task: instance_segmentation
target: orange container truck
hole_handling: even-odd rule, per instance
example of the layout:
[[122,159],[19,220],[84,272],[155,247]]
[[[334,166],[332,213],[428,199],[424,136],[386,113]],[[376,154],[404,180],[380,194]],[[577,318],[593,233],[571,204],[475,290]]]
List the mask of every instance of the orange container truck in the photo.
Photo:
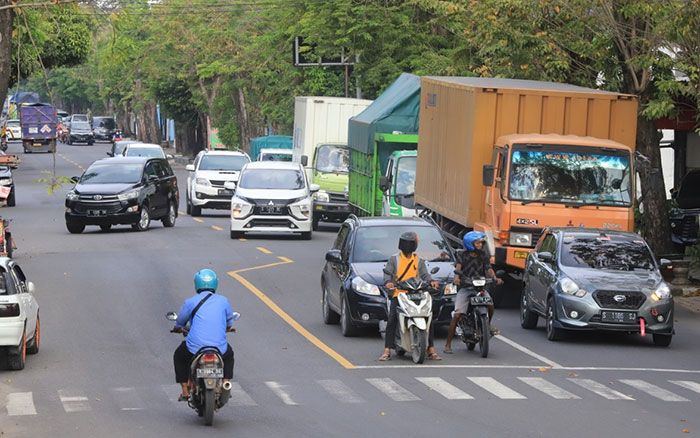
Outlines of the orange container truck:
[[634,96],[557,83],[506,79],[451,77],[423,77],[421,81],[421,101],[415,203],[423,206],[441,228],[456,238],[473,229],[487,232],[496,265],[516,272],[524,268],[525,260],[546,226],[593,227],[626,230],[633,229],[634,173],[634,153],[636,133],[637,102]]

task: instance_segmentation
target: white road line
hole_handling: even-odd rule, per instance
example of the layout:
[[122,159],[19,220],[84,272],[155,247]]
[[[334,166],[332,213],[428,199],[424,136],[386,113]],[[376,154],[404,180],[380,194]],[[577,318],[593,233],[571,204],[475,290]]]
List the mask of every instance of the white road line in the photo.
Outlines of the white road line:
[[580,399],[580,397],[542,378],[534,377],[519,377],[518,379],[532,387],[556,399],[562,400],[569,399]]
[[468,377],[468,379],[485,390],[501,399],[508,399],[512,400],[521,399],[526,399],[527,397],[511,389],[490,377]]
[[473,399],[473,397],[455,386],[438,377],[416,377],[416,379],[449,400],[468,400]]
[[669,380],[669,382],[698,393],[700,393],[700,383],[692,381],[683,381]]
[[678,402],[687,402],[689,400],[665,389],[642,380],[632,379],[620,379],[621,382],[641,391],[646,393],[663,401]]
[[323,388],[340,402],[349,403],[362,403],[365,401],[359,396],[353,390],[340,380],[320,380],[316,382],[323,387]]
[[33,392],[22,392],[20,393],[11,393],[7,395],[7,411],[9,416],[17,416],[36,415],[37,413],[33,401]]
[[389,378],[367,378],[366,381],[382,392],[394,401],[416,401],[421,399],[416,396],[396,383],[396,382]]
[[257,406],[257,404],[242,388],[239,383],[235,382],[231,382],[232,386],[230,393],[231,394],[231,398],[228,403],[229,405],[236,406]]
[[264,382],[285,404],[290,405],[298,405],[285,390],[286,385],[281,385],[280,383],[272,381]]
[[139,411],[145,408],[144,404],[133,387],[118,387],[111,389],[117,404],[122,411]]
[[611,389],[604,385],[596,381],[590,379],[574,378],[569,378],[568,380],[584,388],[609,400],[634,400],[634,398],[628,396],[622,393],[615,390]]
[[452,365],[448,364],[436,365],[425,364],[419,365],[410,365],[357,365],[352,368],[356,370],[369,369],[404,369],[417,368],[424,369],[429,368],[460,369],[536,369],[538,366],[526,365]]
[[512,340],[501,335],[496,335],[495,338],[528,355],[546,364],[553,368],[564,368],[560,364],[543,356]]
[[78,390],[60,389],[58,392],[59,398],[66,413],[91,411],[91,409],[88,398],[84,393]]

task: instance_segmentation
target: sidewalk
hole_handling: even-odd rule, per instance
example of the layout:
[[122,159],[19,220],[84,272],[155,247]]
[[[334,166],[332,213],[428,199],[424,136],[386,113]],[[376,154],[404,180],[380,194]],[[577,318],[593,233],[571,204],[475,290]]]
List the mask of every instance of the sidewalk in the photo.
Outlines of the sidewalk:
[[176,152],[175,148],[168,147],[164,147],[164,152],[165,150],[166,155],[171,155],[174,157],[168,160],[174,166],[183,167],[190,163],[193,157],[184,156]]
[[700,280],[700,267],[690,267],[689,278],[693,279],[691,284],[677,289],[681,289],[674,292],[674,302],[696,313],[700,314],[700,284],[696,283],[699,278]]

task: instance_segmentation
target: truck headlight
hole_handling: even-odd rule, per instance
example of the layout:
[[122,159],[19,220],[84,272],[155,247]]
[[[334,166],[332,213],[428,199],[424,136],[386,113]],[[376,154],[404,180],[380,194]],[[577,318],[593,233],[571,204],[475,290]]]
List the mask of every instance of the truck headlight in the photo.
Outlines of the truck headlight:
[[325,191],[319,191],[314,194],[314,199],[319,202],[329,202],[330,198],[328,193]]
[[650,296],[653,301],[657,301],[669,299],[671,297],[671,293],[670,289],[666,283],[661,283],[654,292]]
[[125,201],[138,198],[139,194],[139,190],[132,190],[127,192],[119,194],[117,196],[120,201]]
[[199,177],[195,179],[195,184],[197,185],[208,186],[206,187],[211,186],[211,185],[208,179]]
[[573,295],[577,297],[582,297],[586,295],[586,291],[580,288],[574,281],[566,277],[561,279],[559,285],[562,292],[569,295]]
[[79,199],[79,195],[75,192],[73,191],[67,192],[66,199],[70,201],[75,201]]
[[511,232],[509,241],[510,245],[514,246],[518,246],[527,247],[532,246],[532,233],[527,233]]
[[379,286],[368,283],[360,277],[355,277],[352,281],[352,285],[355,291],[368,295],[372,295],[379,296],[380,294]]

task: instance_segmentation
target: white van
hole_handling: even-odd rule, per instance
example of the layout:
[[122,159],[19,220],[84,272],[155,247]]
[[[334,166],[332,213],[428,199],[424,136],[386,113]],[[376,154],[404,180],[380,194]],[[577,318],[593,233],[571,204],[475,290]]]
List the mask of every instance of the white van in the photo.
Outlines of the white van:
[[247,232],[301,234],[303,239],[308,240],[312,238],[312,195],[320,189],[317,185],[308,183],[304,169],[300,163],[272,161],[262,161],[246,164],[242,169],[238,183],[226,182],[223,187],[235,191],[231,200],[231,224],[230,237],[233,239],[241,237]]

